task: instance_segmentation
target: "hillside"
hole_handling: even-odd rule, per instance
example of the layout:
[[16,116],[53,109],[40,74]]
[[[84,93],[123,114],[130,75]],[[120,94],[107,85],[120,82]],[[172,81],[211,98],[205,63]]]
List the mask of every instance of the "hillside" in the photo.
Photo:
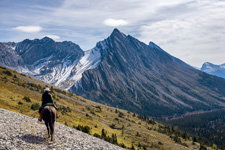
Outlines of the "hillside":
[[[197,143],[193,144],[192,138],[186,135],[182,137],[183,133],[180,132],[175,128],[164,126],[146,117],[123,110],[107,106],[107,104],[103,105],[90,101],[66,91],[61,90],[51,86],[53,96],[59,108],[59,112],[62,116],[56,121],[58,122],[90,134],[125,148],[131,148],[133,144],[135,149],[164,149],[162,150],[171,149],[171,150],[178,149],[199,149],[200,145]],[[11,110],[32,117],[37,117],[38,115],[37,110],[40,104],[41,94],[43,92],[43,88],[50,85],[3,67],[0,67],[0,104],[0,108]],[[59,136],[56,130],[56,137]]]
[[225,147],[225,133],[224,135],[225,129],[225,123],[224,125],[225,119],[225,109],[221,109],[223,110],[216,110],[203,113],[199,112],[199,114],[194,114],[186,116],[168,121],[163,121],[166,123],[175,126],[179,126],[180,129],[184,131],[188,131],[189,134],[193,136],[200,137],[203,139],[201,140],[211,145],[212,145],[212,143],[216,144],[219,148],[224,149]]

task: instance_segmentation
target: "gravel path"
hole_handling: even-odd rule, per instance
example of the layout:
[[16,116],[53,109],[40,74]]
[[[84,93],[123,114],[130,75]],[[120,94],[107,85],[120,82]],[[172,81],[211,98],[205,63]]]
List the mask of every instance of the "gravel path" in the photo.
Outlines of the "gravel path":
[[42,124],[38,123],[37,118],[33,118],[7,110],[0,108],[0,150],[14,150],[39,149],[37,150],[44,149],[56,149],[54,150],[62,149],[71,150],[69,149],[76,150],[122,150],[122,148],[111,144],[100,139],[94,137],[61,124],[56,123],[55,128],[55,141],[51,143],[47,136],[47,131],[46,127],[43,122]]

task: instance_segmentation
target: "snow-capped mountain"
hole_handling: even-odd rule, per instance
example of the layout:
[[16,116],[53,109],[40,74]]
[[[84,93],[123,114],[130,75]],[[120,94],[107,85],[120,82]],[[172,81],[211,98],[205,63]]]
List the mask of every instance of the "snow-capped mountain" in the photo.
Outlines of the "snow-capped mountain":
[[61,85],[62,82],[69,79],[73,77],[74,71],[79,61],[85,54],[80,48],[79,46],[71,42],[66,41],[62,42],[56,42],[46,36],[45,38],[41,39],[29,40],[27,39],[23,41],[16,44],[8,43],[1,43],[1,51],[3,51],[1,54],[1,65],[11,68],[25,74],[29,75],[46,82],[49,83],[64,87],[64,85]]
[[203,64],[201,68],[201,71],[203,71],[209,74],[224,78],[225,78],[225,64],[219,65],[217,65],[207,62]]
[[15,50],[17,44],[12,42],[7,42],[9,43],[0,43],[0,64],[4,66],[17,67],[15,68],[19,69],[19,67],[24,65],[24,63],[23,59],[19,56]]
[[137,112],[146,115],[157,117],[179,115],[189,112],[201,110],[208,110],[225,107],[225,102],[222,97],[225,96],[225,92],[223,88],[225,85],[225,80],[204,73],[188,65],[182,61],[170,55],[152,42],[148,45],[141,42],[129,35],[127,36],[116,29],[115,29],[109,37],[103,41],[98,43],[97,46],[101,54],[101,63],[93,69],[84,71],[78,85],[72,86],[69,90],[80,95],[99,102],[108,104],[129,110],[133,112]]
[[[66,41],[62,42],[56,42],[51,39],[46,37],[42,39],[29,40],[25,40],[19,43],[0,43],[0,65],[5,66],[65,89],[82,96],[99,102],[114,106],[118,105],[121,108],[142,114],[154,117],[170,117],[176,115],[181,115],[188,112],[203,110],[209,110],[225,107],[225,102],[223,98],[225,94],[224,88],[225,84],[225,80],[202,72],[188,65],[182,61],[172,56],[163,50],[151,41],[148,46],[130,35],[126,35],[115,28],[111,35],[106,39],[97,43],[93,49],[84,52],[79,46],[71,42]],[[13,60],[10,59],[12,56]]]

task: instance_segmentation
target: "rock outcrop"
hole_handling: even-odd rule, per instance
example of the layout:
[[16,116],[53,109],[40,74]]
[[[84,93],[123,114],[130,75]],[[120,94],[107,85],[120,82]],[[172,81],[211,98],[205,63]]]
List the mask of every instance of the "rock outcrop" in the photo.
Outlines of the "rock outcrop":
[[38,123],[37,118],[33,118],[4,109],[0,108],[0,149],[7,149],[12,150],[16,149],[18,150],[31,149],[35,150],[46,149],[60,149],[93,150],[122,150],[122,148],[111,144],[102,140],[89,135],[66,126],[56,122],[55,129],[55,141],[51,143],[47,136],[47,131],[46,127],[44,123]]

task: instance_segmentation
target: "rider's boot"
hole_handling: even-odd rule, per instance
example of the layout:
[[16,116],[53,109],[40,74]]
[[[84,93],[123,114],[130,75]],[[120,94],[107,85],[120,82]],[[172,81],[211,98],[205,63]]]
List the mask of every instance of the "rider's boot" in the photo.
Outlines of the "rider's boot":
[[38,121],[42,122],[40,121],[42,121],[42,116],[40,112],[39,115]]
[[58,113],[57,109],[56,111],[56,118],[59,118],[60,116]]

